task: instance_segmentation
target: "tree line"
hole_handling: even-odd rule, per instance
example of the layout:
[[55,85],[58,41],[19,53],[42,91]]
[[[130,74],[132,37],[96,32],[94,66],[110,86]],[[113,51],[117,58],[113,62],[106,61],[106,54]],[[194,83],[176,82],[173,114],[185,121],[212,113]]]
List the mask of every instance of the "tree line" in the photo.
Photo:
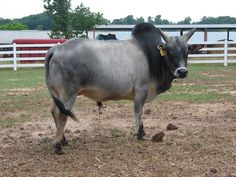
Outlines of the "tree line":
[[[185,19],[180,21],[176,23],[170,21],[166,19],[162,19],[160,14],[154,17],[149,16],[146,20],[142,17],[135,18],[133,15],[127,15],[129,16],[123,18],[115,19],[112,21],[106,19],[104,24],[137,24],[141,22],[146,22],[144,21],[154,24],[162,24],[160,25],[169,24],[167,25],[176,24],[236,24],[236,18],[234,17],[225,16],[215,17],[205,17],[207,16],[202,17],[200,21],[196,22],[192,22],[192,20],[190,17],[186,17]],[[51,17],[45,12],[42,13],[34,15],[32,15],[18,19],[13,20],[0,18],[0,29],[3,30],[9,29],[9,30],[13,29],[18,30],[26,29],[33,30],[52,30],[53,25],[53,21]]]
[[155,17],[149,16],[146,21],[142,16],[140,17],[136,17],[136,18],[132,15],[128,15],[128,16],[124,18],[115,19],[110,23],[113,24],[136,24],[142,22],[148,22],[152,24],[160,25],[164,25],[181,24],[236,24],[236,19],[235,17],[225,16],[213,17],[209,17],[203,16],[200,21],[196,22],[193,22],[191,18],[192,17],[187,17],[180,21],[175,23],[166,19],[164,19],[160,16],[162,15],[156,15]]
[[236,24],[236,18],[228,16],[210,17],[203,16],[200,21],[196,22],[192,21],[191,17],[187,17],[179,22],[175,23],[167,19],[163,19],[161,15],[157,15],[154,17],[150,16],[146,19],[143,17],[134,17],[133,15],[129,15],[123,18],[118,18],[111,21],[104,18],[102,13],[98,12],[91,12],[89,7],[87,7],[81,4],[74,9],[72,9],[71,4],[71,0],[43,0],[44,4],[45,12],[38,14],[25,17],[18,19],[12,19],[14,20],[0,18],[0,30],[48,30],[52,31],[50,35],[51,38],[70,38],[78,36],[86,37],[88,33],[95,25],[108,24],[137,24],[143,22],[148,22],[154,24],[169,24],[167,25],[176,24]]

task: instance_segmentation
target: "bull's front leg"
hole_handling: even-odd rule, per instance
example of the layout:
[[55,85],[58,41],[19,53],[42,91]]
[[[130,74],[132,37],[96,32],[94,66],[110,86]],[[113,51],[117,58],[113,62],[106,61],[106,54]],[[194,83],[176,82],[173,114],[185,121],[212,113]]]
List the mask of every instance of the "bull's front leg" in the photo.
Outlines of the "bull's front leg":
[[147,91],[146,87],[141,87],[135,90],[134,104],[135,120],[135,127],[136,135],[138,140],[142,140],[145,135],[144,128],[142,120],[142,112],[145,100],[147,95]]

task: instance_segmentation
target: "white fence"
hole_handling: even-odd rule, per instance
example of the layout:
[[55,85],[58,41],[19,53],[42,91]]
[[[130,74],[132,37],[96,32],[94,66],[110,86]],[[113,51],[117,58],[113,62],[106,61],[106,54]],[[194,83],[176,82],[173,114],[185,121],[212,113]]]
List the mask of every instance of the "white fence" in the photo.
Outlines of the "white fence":
[[15,44],[5,45],[0,45],[0,69],[3,68],[13,68],[16,72],[17,68],[32,67],[43,67],[45,58],[44,56],[47,52],[48,48],[49,48],[56,44],[17,44],[13,43]]
[[236,63],[236,42],[232,42],[225,40],[226,41],[216,42],[207,42],[199,43],[205,47],[200,50],[199,54],[190,54],[188,63],[210,63],[208,64],[215,63],[221,63],[225,65],[223,66],[228,66],[228,63]]
[[[56,44],[12,44],[10,45],[0,45],[0,69],[5,68],[13,68],[16,72],[17,68],[32,67],[44,67],[44,56],[39,55],[45,55],[48,50],[46,49]],[[223,42],[219,42],[213,43],[207,42],[199,43],[205,47],[202,48],[200,53],[196,54],[190,54],[188,63],[222,63],[226,66],[230,63],[236,63],[236,42],[221,41]]]

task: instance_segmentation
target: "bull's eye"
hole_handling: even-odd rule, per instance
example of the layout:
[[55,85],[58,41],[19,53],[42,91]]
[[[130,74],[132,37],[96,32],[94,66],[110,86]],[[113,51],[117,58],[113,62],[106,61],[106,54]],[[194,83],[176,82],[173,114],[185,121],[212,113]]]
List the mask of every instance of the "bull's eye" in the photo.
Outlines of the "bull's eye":
[[167,50],[167,54],[171,59],[174,55],[173,52],[171,50]]

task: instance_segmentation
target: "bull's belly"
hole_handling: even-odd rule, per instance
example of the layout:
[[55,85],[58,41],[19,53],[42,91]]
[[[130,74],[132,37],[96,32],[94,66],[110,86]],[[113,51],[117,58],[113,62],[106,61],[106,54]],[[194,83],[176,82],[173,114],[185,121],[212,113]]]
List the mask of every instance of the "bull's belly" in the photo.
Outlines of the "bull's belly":
[[111,100],[119,100],[124,99],[133,100],[134,94],[133,95],[132,91],[128,92],[112,92],[104,90],[84,90],[78,93],[80,94],[77,95],[82,95],[97,102],[103,102]]
[[[134,86],[129,85],[131,86],[118,89],[114,89],[118,87],[114,87],[113,89],[108,89],[104,87],[91,87],[83,88],[83,89],[79,91],[78,95],[82,95],[88,98],[98,102],[102,102],[110,100],[119,100],[123,99],[132,100],[134,99],[135,92],[134,94]],[[149,85],[147,95],[145,99],[145,102],[149,102],[153,100],[158,94],[157,89],[156,91],[157,83],[155,82],[151,82]]]

